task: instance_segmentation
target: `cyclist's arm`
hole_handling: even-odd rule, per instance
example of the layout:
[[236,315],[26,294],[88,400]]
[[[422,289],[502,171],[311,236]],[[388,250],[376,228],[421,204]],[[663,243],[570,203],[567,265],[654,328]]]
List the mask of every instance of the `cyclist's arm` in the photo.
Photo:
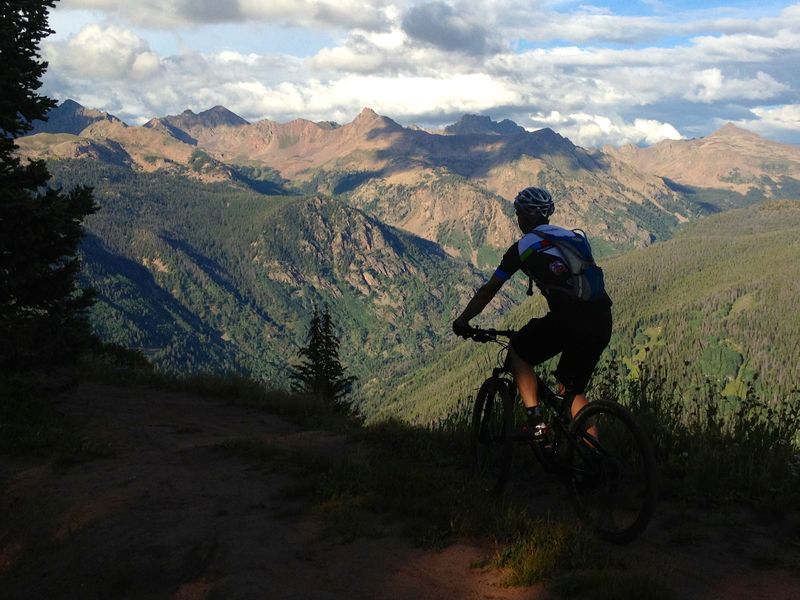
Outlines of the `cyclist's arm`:
[[493,298],[504,284],[505,280],[495,273],[487,282],[478,289],[473,297],[469,302],[462,313],[456,320],[465,324],[473,318],[480,314]]

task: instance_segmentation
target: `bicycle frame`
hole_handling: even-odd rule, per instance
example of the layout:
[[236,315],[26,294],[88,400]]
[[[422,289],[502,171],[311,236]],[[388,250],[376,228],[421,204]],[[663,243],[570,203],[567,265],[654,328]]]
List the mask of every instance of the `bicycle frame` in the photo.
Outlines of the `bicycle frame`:
[[[571,407],[574,394],[569,392],[562,396],[557,394],[545,383],[541,377],[537,376],[538,388],[538,396],[540,403],[553,413],[552,423],[558,429],[558,438],[566,442],[569,452],[575,445],[575,441],[570,439]],[[531,443],[530,435],[524,430],[505,434],[515,443],[530,443],[538,462],[549,472],[562,475],[571,475],[577,470],[566,461],[562,462],[556,460],[553,447],[549,453],[541,444]],[[501,366],[494,367],[490,379],[502,380],[507,385],[516,406],[519,401],[519,393],[506,355]],[[503,342],[497,341],[499,336],[511,338],[517,332],[511,331],[490,330],[476,330],[472,336],[475,340],[483,343],[494,342],[502,345],[505,351],[510,346]]]

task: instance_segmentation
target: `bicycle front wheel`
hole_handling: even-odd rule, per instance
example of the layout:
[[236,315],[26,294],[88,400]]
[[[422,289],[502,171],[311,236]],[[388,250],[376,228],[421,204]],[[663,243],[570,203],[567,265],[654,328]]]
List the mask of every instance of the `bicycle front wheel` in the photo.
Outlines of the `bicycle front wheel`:
[[573,444],[569,485],[572,498],[579,517],[603,539],[617,543],[627,543],[636,538],[647,526],[652,516],[656,500],[656,486],[655,463],[651,445],[642,430],[628,411],[614,402],[596,401],[588,404],[575,416],[570,433]]
[[513,440],[512,436],[514,415],[513,402],[507,382],[498,378],[491,378],[486,380],[479,390],[475,401],[472,418],[471,437],[472,469],[473,475],[484,489],[492,494],[498,494],[502,492],[508,478],[513,456]]

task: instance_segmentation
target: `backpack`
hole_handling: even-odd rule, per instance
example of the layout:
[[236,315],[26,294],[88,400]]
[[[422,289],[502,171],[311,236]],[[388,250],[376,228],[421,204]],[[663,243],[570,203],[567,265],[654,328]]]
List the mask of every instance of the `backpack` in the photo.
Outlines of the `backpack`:
[[550,284],[541,284],[544,288],[558,291],[578,300],[591,302],[598,300],[604,295],[605,287],[603,272],[601,268],[595,263],[586,233],[579,229],[572,229],[573,236],[569,237],[554,236],[536,229],[535,234],[541,237],[555,247],[563,254],[570,272],[570,276],[566,285]]

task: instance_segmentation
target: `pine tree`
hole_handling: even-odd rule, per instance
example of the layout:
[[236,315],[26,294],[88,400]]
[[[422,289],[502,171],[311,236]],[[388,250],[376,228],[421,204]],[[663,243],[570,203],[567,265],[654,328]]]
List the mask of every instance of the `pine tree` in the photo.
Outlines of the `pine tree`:
[[341,364],[339,357],[339,340],[336,335],[328,306],[326,305],[321,316],[316,308],[309,327],[308,342],[298,353],[301,363],[291,369],[290,375],[295,391],[312,394],[332,404],[337,410],[350,411],[350,405],[343,399],[350,393],[355,377],[345,375],[345,369]]
[[300,364],[290,369],[290,377],[292,381],[292,386],[295,391],[306,393],[318,393],[323,388],[322,365],[322,356],[323,338],[321,330],[321,319],[315,307],[313,316],[309,325],[309,330],[307,338],[307,345],[299,350],[298,355],[301,360]]
[[14,2],[0,2],[0,188],[0,368],[24,368],[58,363],[73,357],[80,343],[89,339],[88,328],[83,312],[92,302],[93,295],[87,290],[78,290],[76,281],[79,270],[77,251],[83,235],[82,220],[95,209],[91,188],[79,187],[67,193],[48,188],[49,174],[44,161],[31,161],[24,165],[15,154],[14,139],[30,131],[32,121],[46,118],[46,113],[55,105],[55,101],[36,93],[48,63],[39,60],[39,42],[52,32],[48,26],[48,9],[54,6],[55,0],[36,1],[18,0]]

